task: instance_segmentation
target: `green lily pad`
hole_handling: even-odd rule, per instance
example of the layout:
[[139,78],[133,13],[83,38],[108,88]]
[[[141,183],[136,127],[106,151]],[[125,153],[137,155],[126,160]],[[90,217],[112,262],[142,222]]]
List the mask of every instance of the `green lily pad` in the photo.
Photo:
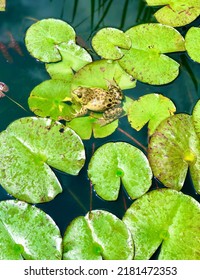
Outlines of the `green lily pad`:
[[99,260],[103,259],[108,260],[125,260],[132,259],[134,251],[133,242],[132,238],[130,233],[123,222],[111,213],[101,210],[95,210],[90,212],[84,217],[81,216],[73,220],[66,230],[63,240],[63,259],[68,260]]
[[138,131],[147,123],[148,123],[148,132],[149,136],[151,136],[161,121],[165,119],[171,115],[173,115],[176,110],[176,108],[173,102],[168,98],[160,94],[152,93],[153,94],[148,94],[141,97],[139,99],[132,102],[129,108],[128,115],[128,119],[132,127]]
[[46,63],[46,69],[47,71],[53,79],[68,79],[70,76],[73,77],[73,71],[77,72],[77,71],[90,62],[92,62],[92,59],[88,52],[84,49],[77,45],[76,45],[72,40],[67,43],[62,43],[57,47],[62,57],[62,60],[58,62],[54,63]]
[[193,122],[195,129],[196,132],[200,140],[200,101],[199,99],[195,106],[192,113]]
[[132,46],[130,50],[123,50],[124,55],[119,61],[119,63],[124,70],[129,74],[140,81],[145,83],[159,85],[166,84],[174,80],[178,76],[179,72],[179,64],[175,61],[169,57],[164,54],[166,53],[177,52],[185,50],[184,39],[178,31],[172,27],[156,23],[152,23],[148,24],[142,24],[131,28],[125,33],[130,37],[132,41]]
[[49,166],[57,169],[72,175],[77,175],[84,163],[85,159],[85,155],[83,143],[77,134],[72,130],[63,126],[62,124],[47,119],[32,117],[27,117],[15,121],[9,125],[7,129],[0,134],[0,182],[3,188],[5,188],[8,193],[21,200],[33,203],[38,203],[52,200],[56,195],[62,191],[61,185],[53,172]]
[[189,168],[193,183],[197,193],[200,193],[200,145],[199,140],[195,132],[191,116],[186,114],[177,114],[166,119],[159,125],[155,132],[150,139],[148,156],[152,170],[155,176],[167,187],[172,188],[176,190],[181,190],[185,180],[188,169]]
[[30,96],[28,100],[29,108],[37,115],[41,117],[49,117],[54,120],[71,120],[74,116],[75,110],[71,103],[71,81],[57,80],[47,80],[36,86],[31,92]]
[[156,18],[160,23],[176,27],[183,26],[188,24],[195,20],[200,14],[200,1],[198,0],[147,0],[146,1],[149,6],[167,5],[157,11],[154,15]]
[[91,138],[92,135],[92,133],[95,138],[103,138],[111,134],[115,131],[118,126],[118,120],[115,120],[115,121],[104,126],[101,126],[97,121],[98,119],[90,115],[91,116],[87,116],[75,118],[66,125],[68,126],[74,130],[81,138],[82,139],[87,140]]
[[131,231],[135,245],[135,260],[148,260],[161,245],[161,247],[158,259],[163,260],[200,260],[200,240],[199,236],[200,220],[200,204],[191,197],[175,190],[163,189],[155,190],[146,194],[133,203],[126,212],[123,221]]
[[20,260],[24,259],[29,260],[60,260],[62,256],[62,252],[61,243],[62,239],[58,228],[52,219],[45,213],[41,210],[24,202],[11,200],[5,201],[0,201],[0,260]]
[[190,57],[195,61],[199,63],[200,63],[200,28],[196,27],[193,27],[188,30],[188,31],[185,38],[185,43],[186,49]]
[[54,62],[61,61],[62,57],[59,50],[59,45],[64,42],[68,42],[71,41],[75,42],[75,34],[74,30],[70,25],[65,22],[61,20],[55,19],[49,18],[51,19],[44,19],[39,21],[35,23],[30,26],[26,33],[25,39],[25,43],[28,50],[32,56],[43,62]]
[[74,76],[74,78],[72,84],[72,90],[80,86],[85,87],[94,87],[107,89],[108,87],[108,83],[115,81],[119,87],[123,90],[124,89],[134,88],[136,86],[136,82],[131,75],[127,74],[121,67],[117,61],[107,60],[99,60],[88,64],[79,70]]
[[97,194],[102,198],[106,200],[112,201],[117,199],[119,192],[121,181],[129,196],[133,199],[137,198],[147,192],[151,185],[152,173],[147,159],[143,152],[138,149],[130,144],[122,142],[118,142],[114,143],[107,143],[102,146],[95,152],[90,161],[88,169],[88,175],[92,183]]
[[103,28],[99,31],[97,33],[93,38],[92,41],[92,45],[94,49],[97,53],[100,56],[106,59],[111,59],[115,60],[116,59],[120,59],[123,55],[123,51],[122,53],[121,49],[130,49],[131,45],[131,41],[129,37],[122,31],[118,29],[108,27],[110,28]]

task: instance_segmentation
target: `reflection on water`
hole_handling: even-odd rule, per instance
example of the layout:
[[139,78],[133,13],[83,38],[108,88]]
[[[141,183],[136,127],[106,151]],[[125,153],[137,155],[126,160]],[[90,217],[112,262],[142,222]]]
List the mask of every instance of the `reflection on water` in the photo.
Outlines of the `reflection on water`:
[[[18,118],[33,115],[29,110],[27,100],[31,91],[36,85],[45,80],[49,79],[43,63],[39,63],[29,55],[24,45],[24,38],[27,28],[33,23],[38,20],[51,17],[65,20],[75,28],[78,38],[87,48],[91,49],[91,39],[95,31],[105,26],[111,26],[125,30],[136,24],[146,21],[153,20],[152,13],[153,8],[147,8],[142,0],[128,1],[115,0],[95,1],[76,0],[72,1],[58,0],[44,0],[40,1],[20,0],[7,0],[7,12],[0,12],[0,81],[5,83],[9,88],[8,96],[24,107],[27,111],[24,110],[14,102],[7,98],[0,98],[0,131],[4,130],[11,122]],[[120,129],[110,136],[103,139],[92,139],[89,141],[84,141],[87,155],[87,161],[85,166],[81,171],[79,176],[71,176],[55,171],[62,185],[63,189],[63,193],[59,195],[51,202],[43,204],[38,206],[51,215],[60,228],[62,233],[71,220],[79,215],[83,215],[91,209],[104,209],[110,211],[119,217],[123,216],[125,210],[131,203],[125,192],[121,188],[119,199],[114,202],[106,202],[98,198],[92,190],[90,183],[87,177],[87,166],[94,149],[110,141],[124,141],[134,144],[131,138],[130,138],[122,132],[125,131],[138,140],[142,145],[147,146],[147,136],[146,127],[139,132],[134,131],[124,118],[120,119]],[[200,68],[200,64],[195,63],[190,60],[184,52],[180,54],[171,54],[172,57],[181,64],[181,69],[179,77],[172,83],[164,86],[152,86],[138,82],[136,88],[129,90],[125,92],[128,96],[136,98],[147,93],[161,93],[170,98],[177,105],[177,112],[182,112],[191,113],[193,107],[200,96],[199,78]],[[195,195],[189,175],[184,186],[183,191],[190,194],[200,201],[199,196]],[[0,200],[12,198],[0,187]],[[189,26],[179,29],[183,36],[188,29]],[[192,24],[197,26],[200,24],[200,20],[198,19]],[[154,180],[153,187],[156,187],[159,183]]]

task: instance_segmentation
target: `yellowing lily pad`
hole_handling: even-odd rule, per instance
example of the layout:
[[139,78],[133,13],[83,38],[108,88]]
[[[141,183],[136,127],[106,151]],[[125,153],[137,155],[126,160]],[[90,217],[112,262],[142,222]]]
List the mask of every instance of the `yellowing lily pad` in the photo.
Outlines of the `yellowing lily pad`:
[[183,114],[178,114],[168,118],[161,122],[152,136],[150,140],[148,156],[152,170],[155,176],[167,187],[177,190],[181,190],[185,180],[188,169],[189,168],[193,183],[194,186],[197,193],[200,193],[200,143],[195,131],[191,115]]
[[128,227],[132,234],[135,246],[135,260],[148,260],[160,246],[160,248],[158,259],[163,260],[200,260],[200,236],[199,232],[200,224],[200,204],[191,197],[183,194],[174,190],[164,189],[155,190],[146,194],[133,203],[126,212],[123,221]]
[[130,49],[131,45],[131,41],[129,37],[122,31],[118,29],[114,28],[102,28],[101,30],[97,32],[97,34],[93,37],[92,41],[92,45],[97,54],[106,59],[111,59],[115,60],[116,59],[120,59],[123,55],[123,51],[122,53],[121,49]]
[[56,62],[62,59],[59,49],[59,45],[64,42],[68,42],[71,41],[75,42],[75,33],[73,28],[65,22],[61,20],[51,18],[49,19],[44,19],[37,22],[31,25],[29,29],[27,30],[25,38],[25,43],[27,48],[31,55],[41,61],[46,62]]
[[151,23],[149,24],[143,24],[133,27],[126,31],[125,35],[126,34],[131,38],[132,42],[132,46],[130,50],[123,50],[124,55],[119,61],[119,63],[124,70],[129,74],[140,81],[145,83],[159,85],[168,83],[174,80],[178,76],[179,70],[179,64],[175,61],[169,57],[164,54],[166,53],[177,52],[185,50],[184,39],[178,31],[172,27],[156,23]]
[[147,4],[150,6],[166,5],[165,6],[158,10],[154,15],[156,18],[160,23],[176,27],[183,26],[188,24],[195,20],[200,14],[200,1],[198,0],[146,0]]
[[80,216],[73,220],[66,230],[63,240],[63,260],[99,260],[103,259],[108,260],[125,260],[132,259],[134,251],[133,241],[130,233],[125,225],[122,221],[112,214],[106,211],[100,210],[93,210],[84,217]]
[[52,200],[58,193],[62,192],[61,186],[50,166],[57,169],[72,175],[77,175],[84,164],[85,160],[85,155],[83,143],[77,134],[72,130],[63,126],[62,124],[47,119],[32,117],[27,117],[15,121],[9,125],[7,129],[0,134],[0,183],[2,186],[8,193],[21,200],[33,203],[39,203]]
[[188,31],[186,35],[185,40],[186,49],[190,57],[195,61],[199,63],[200,63],[200,28],[196,27],[191,27]]
[[87,64],[91,62],[92,62],[92,58],[86,50],[75,44],[73,40],[70,41],[66,43],[62,43],[57,47],[62,57],[62,60],[58,62],[54,63],[47,63],[46,65],[46,69],[47,71],[53,79],[69,79],[70,76],[73,77],[73,71],[77,72],[80,69]]
[[153,94],[148,94],[143,96],[138,99],[140,100],[134,100],[129,107],[128,115],[128,119],[132,127],[138,131],[147,123],[148,123],[148,130],[149,136],[152,135],[156,128],[160,123],[163,120],[171,115],[173,115],[176,110],[176,108],[173,102],[169,99],[160,94],[151,93]]
[[102,146],[95,152],[90,161],[88,169],[88,175],[92,183],[97,194],[102,198],[106,200],[116,200],[118,196],[121,183],[121,181],[128,194],[132,199],[138,198],[146,192],[147,192],[151,185],[152,173],[147,159],[145,155],[140,150],[133,146],[127,143],[121,142],[117,142],[113,143],[107,143]]
[[71,81],[57,80],[47,80],[36,86],[31,92],[28,102],[30,109],[37,115],[41,117],[49,117],[54,120],[71,120],[73,117],[75,112],[71,103]]
[[6,201],[0,201],[0,217],[1,215],[0,224],[0,260],[21,260],[23,259],[28,260],[60,260],[62,257],[62,252],[61,243],[62,239],[58,228],[52,219],[46,214],[41,210],[24,202],[11,200]]

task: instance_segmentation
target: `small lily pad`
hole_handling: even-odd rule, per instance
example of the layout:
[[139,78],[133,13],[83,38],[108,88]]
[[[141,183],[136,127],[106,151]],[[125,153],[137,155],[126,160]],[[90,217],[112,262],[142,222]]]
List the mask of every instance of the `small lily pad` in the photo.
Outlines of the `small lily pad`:
[[61,61],[62,57],[59,50],[59,45],[64,42],[75,41],[75,34],[74,30],[70,25],[65,22],[61,20],[55,19],[49,18],[51,19],[44,19],[39,21],[35,23],[30,26],[26,33],[25,39],[25,43],[28,50],[32,56],[43,62],[54,62]]
[[146,194],[133,203],[126,212],[123,221],[131,231],[135,245],[135,260],[148,260],[160,246],[160,248],[158,259],[163,260],[200,260],[200,240],[199,236],[200,220],[200,204],[191,197],[175,190],[163,189],[155,190]]
[[123,51],[122,53],[121,49],[130,49],[131,45],[131,41],[129,37],[122,31],[118,29],[114,28],[102,28],[101,30],[97,32],[97,34],[93,37],[92,41],[92,45],[97,54],[106,59],[113,59],[111,60],[120,59],[123,55]]
[[178,31],[172,27],[156,23],[151,23],[149,24],[143,24],[133,27],[126,31],[125,35],[126,34],[131,38],[132,42],[132,46],[130,50],[123,50],[124,55],[119,61],[119,63],[124,70],[135,78],[142,82],[157,85],[166,84],[174,80],[178,76],[179,70],[179,64],[175,61],[169,57],[164,54],[166,53],[177,52],[185,50],[184,39]]
[[31,92],[28,102],[30,109],[37,115],[41,117],[49,117],[54,120],[71,120],[74,116],[75,112],[71,103],[71,81],[57,80],[47,80],[36,86]]
[[192,179],[196,192],[200,193],[200,143],[195,131],[192,120],[192,116],[185,114],[178,114],[170,117],[162,121],[150,139],[148,156],[152,170],[155,176],[167,187],[172,188],[176,190],[181,190],[185,180],[187,172],[189,167]]
[[186,35],[185,40],[186,49],[190,57],[195,61],[199,63],[200,63],[200,28],[196,27],[191,27],[188,31]]
[[125,89],[133,88],[136,86],[136,82],[131,75],[127,74],[122,68],[117,61],[107,60],[98,60],[96,61],[88,64],[79,70],[74,76],[74,78],[72,84],[72,90],[78,87],[78,86],[87,87],[94,87],[107,89],[109,83],[114,81],[122,90]]
[[156,18],[160,23],[176,27],[183,26],[188,24],[195,20],[200,14],[200,1],[198,0],[147,0],[146,1],[149,6],[167,5],[157,11],[154,15]]
[[53,79],[68,79],[68,77],[73,76],[73,71],[77,72],[80,69],[87,64],[93,61],[92,60],[92,59],[88,52],[83,48],[82,48],[74,43],[72,40],[67,43],[62,43],[57,47],[62,57],[62,60],[58,62],[54,63],[46,63],[46,69],[47,71]]
[[147,192],[151,185],[152,173],[147,159],[143,152],[138,149],[130,144],[122,142],[117,142],[115,143],[107,143],[102,146],[95,152],[90,161],[88,171],[88,175],[92,183],[97,194],[103,199],[112,201],[117,199],[119,192],[121,181],[129,196],[133,199],[137,198]]
[[8,193],[21,200],[33,203],[39,203],[52,200],[62,189],[60,184],[54,173],[49,166],[57,169],[72,175],[77,175],[84,163],[85,159],[85,155],[83,143],[77,134],[72,130],[63,126],[62,124],[47,119],[32,117],[27,117],[15,121],[9,125],[7,129],[0,134],[0,182],[3,188],[5,188]]
[[58,228],[52,219],[45,213],[41,210],[24,202],[11,200],[0,202],[0,217],[1,215],[0,224],[0,260],[23,260],[21,259],[29,260],[60,260],[62,257],[62,252],[61,243],[62,239]]
[[192,113],[193,122],[195,129],[196,132],[200,140],[200,101],[199,99],[195,106]]
[[132,127],[138,131],[147,123],[148,123],[148,132],[149,136],[152,135],[156,128],[160,123],[161,121],[165,119],[171,115],[173,115],[176,110],[176,108],[173,102],[168,98],[160,94],[152,93],[153,94],[148,94],[143,96],[138,99],[140,100],[134,100],[131,104],[129,108],[128,115],[128,119]]
[[81,216],[73,220],[66,230],[63,240],[63,259],[68,260],[99,260],[103,259],[108,260],[125,260],[132,259],[134,251],[133,241],[130,233],[123,222],[115,216],[107,211],[99,210],[93,210],[84,217]]

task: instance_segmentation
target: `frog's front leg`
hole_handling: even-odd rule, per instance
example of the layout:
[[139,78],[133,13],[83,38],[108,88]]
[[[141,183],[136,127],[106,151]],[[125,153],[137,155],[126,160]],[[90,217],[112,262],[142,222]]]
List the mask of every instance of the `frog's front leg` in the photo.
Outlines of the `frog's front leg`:
[[75,111],[77,112],[73,115],[76,117],[78,117],[86,115],[88,113],[88,109],[87,108],[83,106],[84,107],[80,107],[82,108],[78,111]]

